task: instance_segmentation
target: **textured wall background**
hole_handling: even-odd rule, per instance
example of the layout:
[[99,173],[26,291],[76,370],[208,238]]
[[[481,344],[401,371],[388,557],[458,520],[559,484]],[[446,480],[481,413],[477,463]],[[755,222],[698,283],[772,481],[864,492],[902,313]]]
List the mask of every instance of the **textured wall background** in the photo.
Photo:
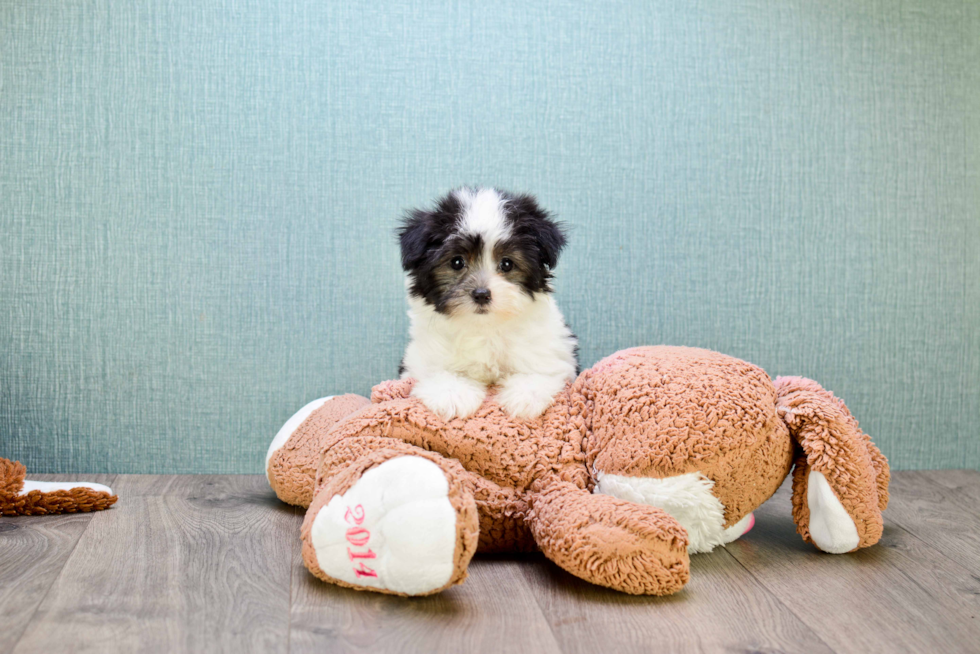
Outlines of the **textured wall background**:
[[897,468],[980,466],[980,2],[886,2],[725,0],[633,2],[324,2],[293,0],[6,1],[0,7],[0,452],[40,472],[259,472],[268,440],[293,411],[315,396],[349,390],[366,393],[373,382],[394,376],[408,327],[392,229],[399,212],[455,185],[480,183],[533,191],[575,229],[559,271],[559,301],[582,341],[584,364],[631,344],[673,343],[714,348],[761,364],[772,374],[809,375],[839,393]]

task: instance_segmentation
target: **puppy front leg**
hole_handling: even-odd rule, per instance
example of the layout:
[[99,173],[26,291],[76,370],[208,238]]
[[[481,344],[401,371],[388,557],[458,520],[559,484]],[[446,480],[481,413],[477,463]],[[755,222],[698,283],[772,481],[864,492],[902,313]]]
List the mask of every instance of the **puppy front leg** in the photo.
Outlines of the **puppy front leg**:
[[481,406],[486,394],[485,386],[471,379],[447,371],[443,371],[417,380],[410,394],[418,398],[432,411],[444,419],[449,420],[455,417],[465,418],[473,414]]
[[535,418],[541,415],[553,402],[556,395],[565,385],[567,381],[564,376],[555,376],[540,374],[513,374],[503,381],[497,400],[510,415],[519,418]]

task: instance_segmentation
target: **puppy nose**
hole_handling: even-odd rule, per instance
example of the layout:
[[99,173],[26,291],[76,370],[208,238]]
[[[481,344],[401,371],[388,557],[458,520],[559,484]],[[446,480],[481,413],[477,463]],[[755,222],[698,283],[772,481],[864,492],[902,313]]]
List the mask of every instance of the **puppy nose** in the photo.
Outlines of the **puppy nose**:
[[485,305],[489,303],[491,299],[491,293],[489,289],[483,288],[479,288],[472,291],[471,295],[474,301],[479,305]]

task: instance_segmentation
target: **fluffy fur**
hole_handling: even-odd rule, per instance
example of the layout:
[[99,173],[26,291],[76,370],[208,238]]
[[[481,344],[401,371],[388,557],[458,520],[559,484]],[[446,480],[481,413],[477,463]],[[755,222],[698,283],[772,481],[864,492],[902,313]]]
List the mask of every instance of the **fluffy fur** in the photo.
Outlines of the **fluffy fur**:
[[444,419],[469,416],[481,406],[489,385],[498,386],[498,400],[513,417],[538,417],[552,402],[559,390],[577,375],[577,342],[553,299],[550,281],[566,239],[562,228],[528,195],[515,195],[494,189],[462,189],[442,197],[431,210],[414,210],[407,215],[398,233],[410,309],[411,340],[402,363],[401,377],[417,379],[412,393]]
[[[678,591],[689,580],[689,553],[736,539],[752,526],[752,513],[782,485],[793,465],[793,519],[804,538],[833,553],[873,545],[882,535],[882,512],[888,500],[888,463],[840,401],[810,379],[780,378],[773,382],[764,371],[743,361],[705,350],[661,346],[627,349],[603,359],[559,393],[553,405],[537,420],[515,420],[490,397],[473,418],[442,421],[411,395],[413,380],[386,381],[373,388],[370,406],[350,403],[352,394],[324,402],[272,455],[267,471],[273,489],[283,500],[309,507],[302,531],[304,562],[322,580],[367,590],[421,594],[437,592],[464,579],[473,552],[525,552],[538,549],[559,566],[582,579],[626,592],[664,595]],[[383,495],[380,505],[363,504],[365,530],[384,522],[369,535],[354,531],[350,544],[378,554],[365,562],[378,576],[358,576],[353,584],[320,568],[314,526],[323,510],[336,500],[353,500],[362,488]],[[432,500],[435,476],[412,483],[418,467],[392,476],[403,481],[398,489],[363,482],[370,472],[400,459],[420,459],[439,467],[446,481],[438,485],[441,506],[444,491],[455,513],[454,573],[433,571],[448,560],[453,533],[448,520],[424,523],[413,531],[388,532],[394,515],[406,506],[406,513]],[[383,578],[386,552],[403,561],[416,550],[419,565],[409,571],[424,584],[411,590]],[[437,559],[427,558],[434,537],[445,547]],[[346,560],[357,567],[363,558]]]

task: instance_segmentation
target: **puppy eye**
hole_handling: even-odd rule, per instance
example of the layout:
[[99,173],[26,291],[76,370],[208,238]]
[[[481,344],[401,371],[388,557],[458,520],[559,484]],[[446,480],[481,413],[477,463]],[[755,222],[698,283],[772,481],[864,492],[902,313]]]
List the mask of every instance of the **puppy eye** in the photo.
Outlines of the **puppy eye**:
[[512,260],[508,258],[503,258],[500,262],[499,267],[502,272],[510,272],[514,267]]
[[450,264],[453,270],[461,270],[465,265],[463,258],[458,255],[451,260]]

